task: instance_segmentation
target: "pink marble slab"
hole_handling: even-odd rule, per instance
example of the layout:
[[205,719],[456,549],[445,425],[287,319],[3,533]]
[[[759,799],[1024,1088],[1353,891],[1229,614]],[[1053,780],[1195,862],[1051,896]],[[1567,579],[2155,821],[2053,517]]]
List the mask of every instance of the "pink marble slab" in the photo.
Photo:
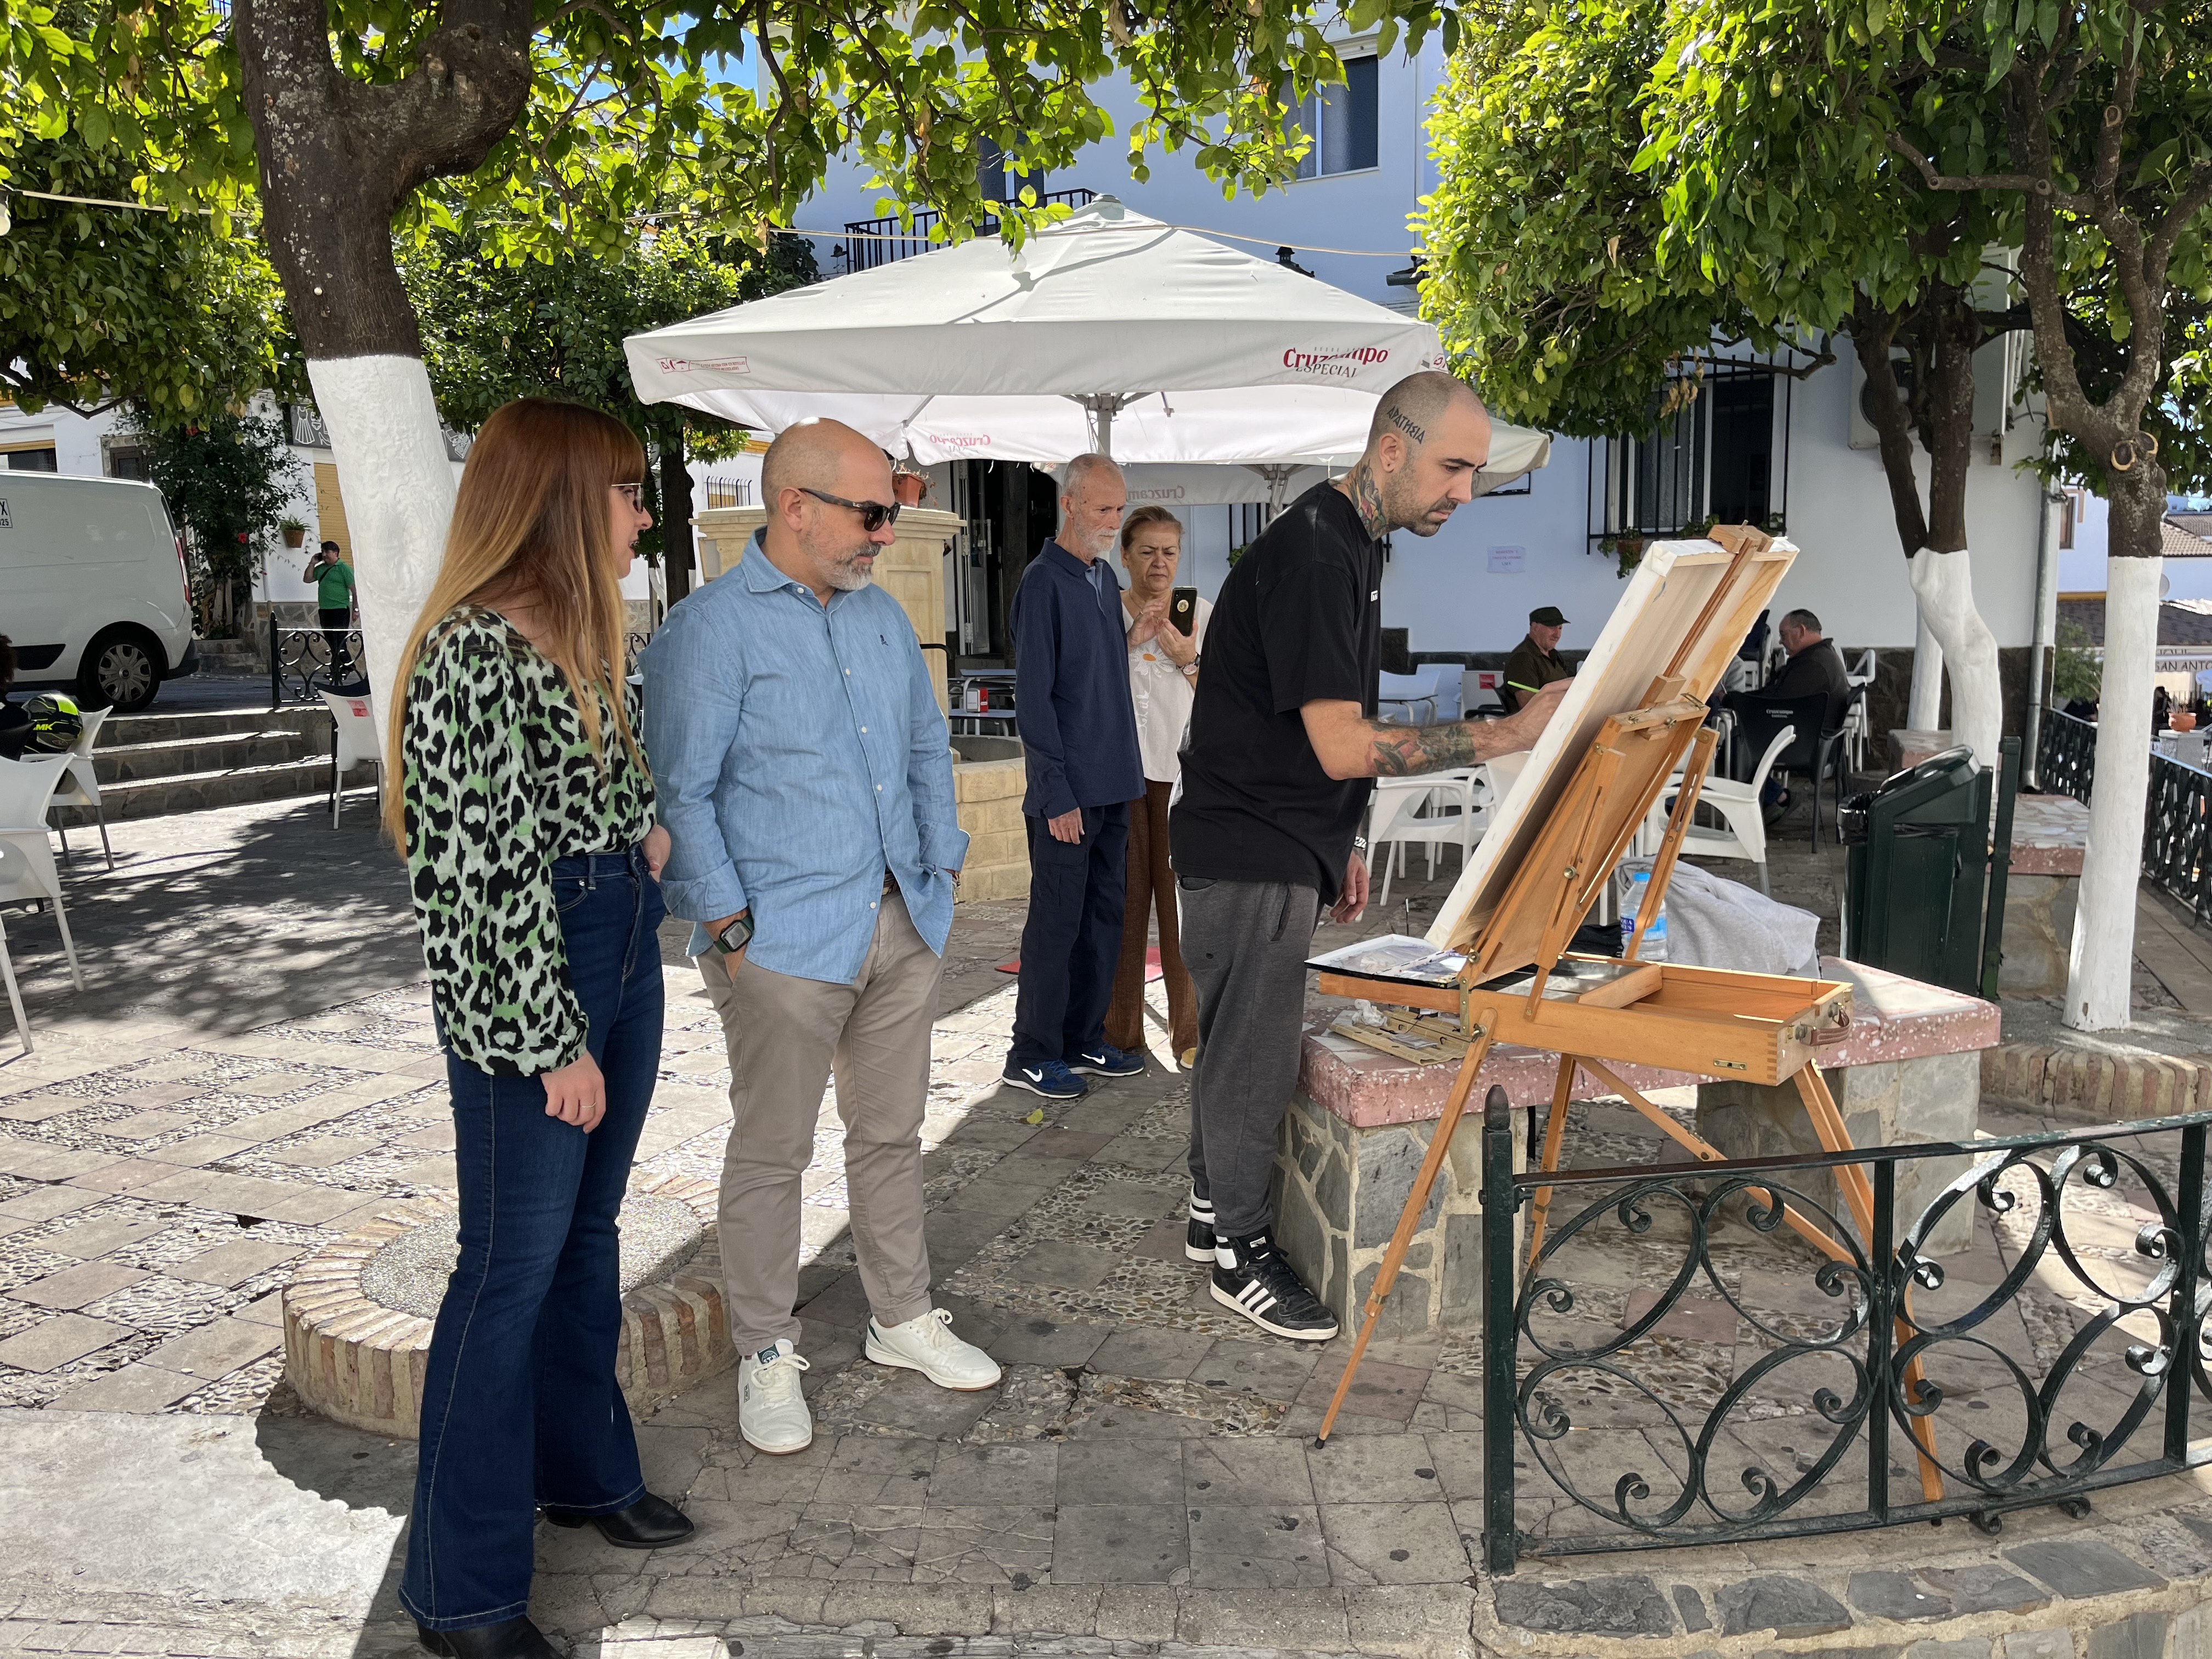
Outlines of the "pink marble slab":
[[2010,872],[2016,874],[2081,875],[2090,811],[2085,804],[2063,795],[2020,796],[2015,802]]
[[[1994,1004],[1839,958],[1822,958],[1822,977],[1855,987],[1852,1030],[1822,1063],[1827,1068],[1888,1062],[1992,1048],[2001,1041],[2001,1012]],[[1457,1068],[1449,1062],[1421,1066],[1328,1033],[1334,1012],[1312,1022],[1304,1038],[1299,1085],[1304,1094],[1353,1127],[1364,1128],[1439,1119]],[[1492,1083],[1503,1085],[1515,1107],[1549,1103],[1559,1061],[1556,1052],[1501,1044],[1492,1050],[1469,1104],[1476,1110]],[[1634,1064],[1607,1064],[1623,1080],[1642,1091],[1699,1082],[1697,1075]],[[1607,1087],[1578,1069],[1571,1097],[1582,1101],[1611,1092]]]

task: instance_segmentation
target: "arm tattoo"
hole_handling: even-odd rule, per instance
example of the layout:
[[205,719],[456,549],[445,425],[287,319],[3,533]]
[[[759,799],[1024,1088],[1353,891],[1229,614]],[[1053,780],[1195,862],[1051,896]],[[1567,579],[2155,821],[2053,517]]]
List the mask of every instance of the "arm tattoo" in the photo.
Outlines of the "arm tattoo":
[[1464,720],[1415,727],[1370,721],[1371,740],[1370,755],[1376,776],[1396,777],[1464,767],[1487,758],[1493,744],[1477,744],[1475,724]]
[[1370,538],[1380,539],[1391,527],[1383,507],[1379,484],[1366,462],[1362,459],[1343,482],[1345,492],[1354,505],[1364,529]]

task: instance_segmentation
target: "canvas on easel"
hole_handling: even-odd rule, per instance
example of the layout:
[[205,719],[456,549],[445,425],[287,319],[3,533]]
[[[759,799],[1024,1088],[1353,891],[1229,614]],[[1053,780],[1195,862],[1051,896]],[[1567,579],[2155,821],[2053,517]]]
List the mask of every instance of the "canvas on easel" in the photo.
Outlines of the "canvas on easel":
[[[1556,1169],[1575,1069],[1586,1070],[1704,1162],[1724,1156],[1624,1082],[1603,1061],[1633,1060],[1697,1075],[1796,1085],[1821,1142],[1834,1152],[1851,1145],[1814,1058],[1850,1026],[1850,988],[1833,982],[1634,960],[1634,950],[1661,902],[1712,749],[1706,701],[1796,556],[1793,546],[1745,526],[1718,526],[1708,541],[1659,542],[1647,554],[1425,939],[1426,963],[1350,972],[1333,959],[1320,959],[1322,991],[1395,1008],[1383,1031],[1342,1028],[1344,1034],[1392,1052],[1460,1056],[1460,1069],[1393,1239],[1370,1287],[1361,1329],[1316,1440],[1325,1445],[1492,1044],[1506,1041],[1562,1055],[1541,1168]],[[1619,963],[1566,959],[1565,947],[1656,803],[1672,786],[1675,805],[1627,957]],[[1871,1237],[1871,1204],[1863,1170],[1844,1169],[1838,1180],[1862,1236]],[[1844,1247],[1792,1209],[1788,1223],[1831,1255],[1848,1255]],[[1539,1189],[1531,1221],[1531,1259],[1539,1252],[1549,1189]],[[1933,1463],[1923,1459],[1923,1484],[1935,1481]],[[1448,979],[1437,964],[1456,958]]]

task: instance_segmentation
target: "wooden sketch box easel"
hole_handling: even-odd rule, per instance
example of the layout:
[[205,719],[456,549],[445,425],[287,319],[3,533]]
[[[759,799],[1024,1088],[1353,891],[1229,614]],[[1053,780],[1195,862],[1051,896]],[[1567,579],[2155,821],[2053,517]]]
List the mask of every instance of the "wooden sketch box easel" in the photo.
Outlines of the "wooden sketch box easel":
[[[1345,970],[1358,945],[1319,960],[1321,990],[1384,1008],[1382,1027],[1339,1024],[1340,1034],[1419,1062],[1458,1060],[1458,1074],[1364,1310],[1362,1328],[1316,1437],[1326,1443],[1492,1044],[1519,1043],[1562,1055],[1539,1170],[1557,1169],[1576,1068],[1587,1071],[1702,1161],[1726,1156],[1627,1085],[1604,1062],[1632,1060],[1700,1076],[1797,1085],[1823,1147],[1843,1152],[1852,1144],[1814,1057],[1850,1028],[1852,992],[1847,984],[1636,959],[1662,902],[1714,748],[1706,701],[1794,558],[1795,548],[1744,526],[1722,526],[1709,542],[1660,542],[1647,556],[1425,940],[1431,957],[1397,973]],[[1576,957],[1564,951],[1679,766],[1683,770],[1669,823],[1623,959]],[[1872,1237],[1871,1188],[1863,1168],[1840,1165],[1834,1173],[1863,1238]],[[1849,1261],[1849,1250],[1794,1208],[1784,1219],[1826,1255]],[[1529,1225],[1528,1261],[1540,1253],[1551,1188],[1537,1190]],[[1933,1463],[1923,1459],[1923,1485],[1936,1480]]]

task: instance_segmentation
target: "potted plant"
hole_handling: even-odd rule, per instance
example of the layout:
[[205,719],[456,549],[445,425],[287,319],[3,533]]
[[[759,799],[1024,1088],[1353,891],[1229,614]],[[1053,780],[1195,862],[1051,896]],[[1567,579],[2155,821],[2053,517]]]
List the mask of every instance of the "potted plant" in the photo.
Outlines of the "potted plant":
[[925,472],[909,459],[895,464],[893,473],[894,497],[901,507],[913,507],[920,504],[928,488],[928,480]]
[[303,547],[307,528],[303,521],[293,516],[286,515],[279,520],[278,526],[287,548],[296,550]]

